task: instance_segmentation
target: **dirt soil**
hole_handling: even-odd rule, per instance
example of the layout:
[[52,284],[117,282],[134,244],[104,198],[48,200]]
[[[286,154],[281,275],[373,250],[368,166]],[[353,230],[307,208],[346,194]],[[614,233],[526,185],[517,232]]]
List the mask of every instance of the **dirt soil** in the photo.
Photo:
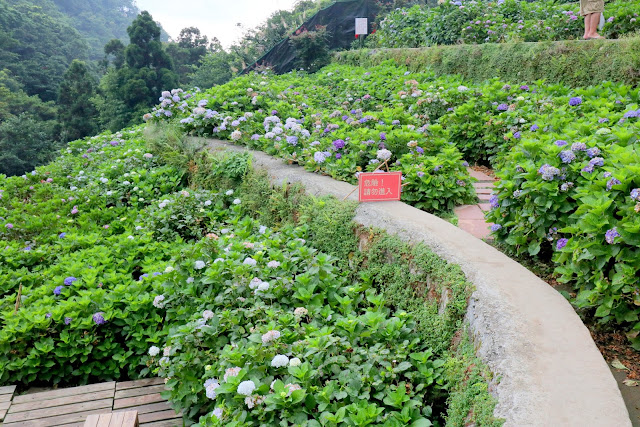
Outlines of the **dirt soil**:
[[492,177],[495,177],[495,172],[491,169],[485,166],[478,165],[477,165],[470,166],[470,168],[475,171],[484,173]]

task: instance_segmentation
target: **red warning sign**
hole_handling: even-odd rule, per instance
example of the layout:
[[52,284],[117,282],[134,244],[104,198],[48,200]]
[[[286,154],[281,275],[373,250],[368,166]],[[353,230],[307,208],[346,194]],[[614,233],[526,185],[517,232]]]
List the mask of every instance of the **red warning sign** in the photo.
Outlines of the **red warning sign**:
[[361,202],[376,201],[399,201],[401,197],[401,190],[402,172],[377,172],[373,173],[361,173],[359,177],[359,199]]

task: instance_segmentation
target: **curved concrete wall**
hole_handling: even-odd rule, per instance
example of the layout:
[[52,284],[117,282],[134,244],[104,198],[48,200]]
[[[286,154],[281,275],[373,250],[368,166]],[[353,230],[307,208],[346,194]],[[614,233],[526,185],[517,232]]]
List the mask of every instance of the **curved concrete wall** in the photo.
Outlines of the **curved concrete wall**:
[[[522,266],[497,250],[444,220],[400,202],[380,202],[359,204],[354,221],[368,227],[377,227],[411,242],[423,242],[444,259],[459,265],[476,288],[468,307],[467,320],[475,339],[478,354],[501,380],[495,389],[498,400],[495,415],[506,419],[506,426],[529,426],[624,427],[631,426],[629,416],[616,382],[587,330],[568,302],[546,283]],[[281,160],[253,150],[253,167],[266,169],[273,183],[302,183],[309,194],[334,196],[342,199],[356,187],[349,184],[308,172],[297,166],[285,165]],[[209,149],[243,151],[247,148],[209,139]],[[357,200],[355,193],[350,199]]]

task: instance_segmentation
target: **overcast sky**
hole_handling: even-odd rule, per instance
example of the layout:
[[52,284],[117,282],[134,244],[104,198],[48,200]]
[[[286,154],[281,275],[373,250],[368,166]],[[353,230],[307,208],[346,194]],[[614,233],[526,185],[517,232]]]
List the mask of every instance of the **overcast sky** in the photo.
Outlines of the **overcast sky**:
[[138,7],[141,11],[146,10],[153,16],[154,20],[160,22],[169,35],[173,38],[177,37],[181,29],[192,26],[199,28],[201,32],[210,38],[217,37],[226,49],[244,34],[243,28],[237,26],[238,22],[245,28],[251,28],[266,20],[274,12],[281,9],[290,10],[297,0],[136,0]]

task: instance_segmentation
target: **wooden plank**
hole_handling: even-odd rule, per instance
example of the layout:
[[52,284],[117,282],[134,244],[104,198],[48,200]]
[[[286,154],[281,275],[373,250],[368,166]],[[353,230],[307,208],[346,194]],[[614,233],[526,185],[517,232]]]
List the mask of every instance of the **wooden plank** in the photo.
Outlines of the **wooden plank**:
[[106,413],[104,414],[100,414],[97,425],[97,427],[109,427],[112,416],[112,414],[110,413]]
[[136,411],[128,411],[123,414],[125,414],[123,422],[123,426],[126,427],[137,427],[139,426],[139,422],[138,415]]
[[182,427],[183,423],[181,419],[179,420],[175,419],[173,420],[166,420],[148,423],[140,424],[140,427]]
[[8,410],[11,405],[11,402],[0,402],[0,410]]
[[5,423],[11,423],[16,422],[56,416],[68,414],[73,414],[77,412],[82,412],[99,409],[110,409],[113,401],[112,399],[104,399],[93,401],[57,407],[13,413],[11,408],[5,419]]
[[24,412],[26,411],[61,406],[90,401],[111,398],[113,398],[114,390],[108,390],[97,392],[81,395],[70,396],[40,401],[17,404],[14,401],[11,407],[10,413]]
[[58,425],[55,427],[83,427],[84,425],[84,423],[80,423],[82,422],[78,423],[72,423],[68,424]]
[[72,396],[114,389],[115,387],[115,382],[109,382],[105,383],[102,383],[85,386],[61,389],[46,392],[42,392],[13,397],[13,402],[17,404],[22,403],[52,399],[61,397]]
[[97,427],[98,419],[99,421],[100,414],[93,414],[88,416],[84,424],[84,427]]
[[10,395],[14,393],[16,388],[15,384],[10,386],[6,386],[0,387],[0,395],[10,394]]
[[3,424],[2,427],[47,427],[75,423],[83,423],[88,416],[96,414],[98,415],[110,411],[109,407],[100,409],[92,410],[70,414],[68,414],[57,416],[53,416],[41,419],[37,419],[26,421],[20,421],[15,423]]
[[6,415],[7,411],[8,410],[0,410],[0,421],[2,421]]
[[3,395],[0,395],[0,402],[7,402],[11,401],[11,400],[13,396],[12,394],[7,394]]
[[163,402],[155,403],[127,408],[127,410],[133,410],[137,411],[139,415],[151,412],[157,412],[172,409],[170,403],[165,401]]
[[164,384],[158,385],[142,387],[138,388],[121,390],[115,392],[115,399],[120,399],[150,394],[159,393],[165,390]]
[[145,414],[141,414],[139,417],[139,423],[149,423],[155,421],[167,420],[172,419],[182,418],[182,416],[178,414],[173,410],[168,410],[166,411],[149,413]]
[[157,378],[148,378],[139,380],[123,382],[118,382],[116,385],[116,391],[118,391],[127,389],[143,387],[153,385],[164,384],[164,378],[155,377]]
[[113,410],[119,409],[128,408],[140,405],[164,401],[164,400],[159,393],[147,395],[115,400],[113,406]]
[[126,414],[123,412],[116,412],[111,414],[110,421],[108,425],[108,427],[123,427],[124,414]]

